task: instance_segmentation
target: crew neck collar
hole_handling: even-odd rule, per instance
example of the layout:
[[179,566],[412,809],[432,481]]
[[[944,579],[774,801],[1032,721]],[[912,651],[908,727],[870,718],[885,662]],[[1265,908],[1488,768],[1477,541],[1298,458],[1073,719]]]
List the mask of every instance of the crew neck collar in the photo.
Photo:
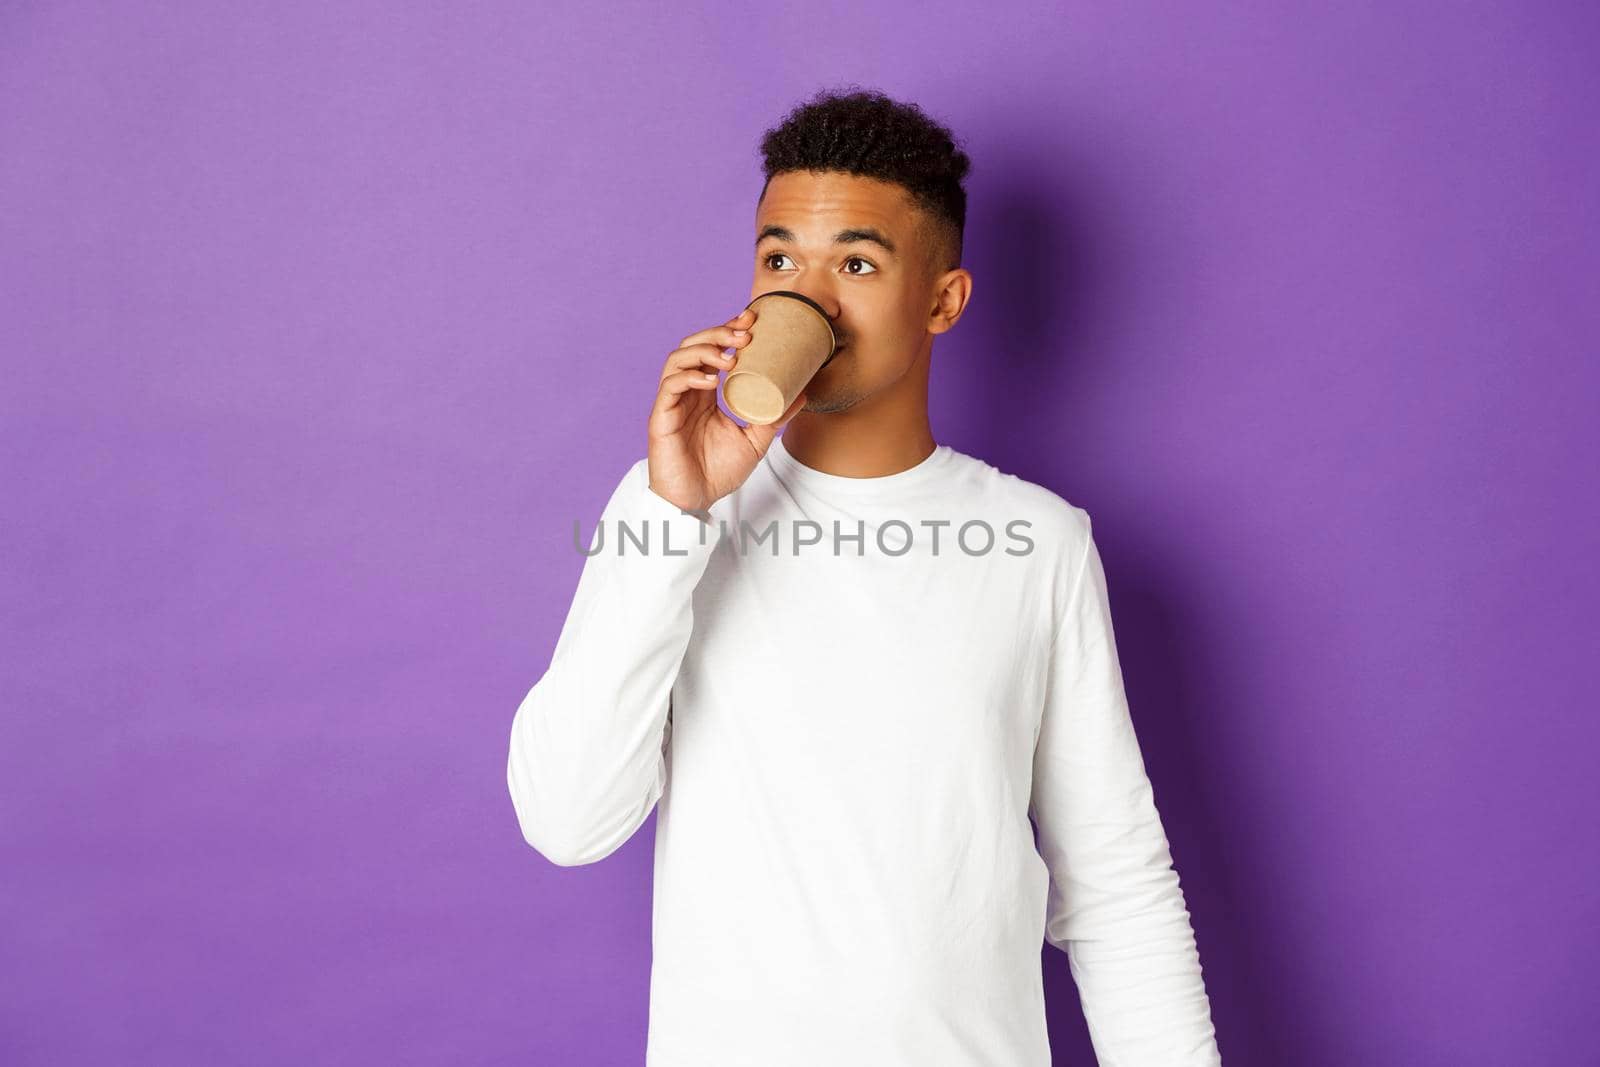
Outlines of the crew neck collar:
[[939,444],[929,455],[912,467],[887,475],[871,477],[856,477],[837,475],[814,469],[800,462],[786,448],[781,435],[772,440],[766,455],[780,478],[787,482],[796,482],[821,494],[843,494],[864,497],[879,497],[904,491],[923,484],[937,476],[952,454],[951,446]]

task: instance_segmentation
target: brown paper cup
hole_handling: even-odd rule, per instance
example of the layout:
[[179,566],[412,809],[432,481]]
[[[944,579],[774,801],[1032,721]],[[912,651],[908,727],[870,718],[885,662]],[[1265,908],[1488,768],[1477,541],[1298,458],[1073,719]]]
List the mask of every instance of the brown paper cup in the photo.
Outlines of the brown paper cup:
[[730,410],[748,423],[766,425],[777,421],[816,373],[832,359],[836,349],[836,337],[825,311],[808,297],[794,291],[776,290],[759,295],[745,306],[756,308],[756,320],[750,329],[751,339],[744,348],[737,350],[734,368],[723,381],[722,396]]

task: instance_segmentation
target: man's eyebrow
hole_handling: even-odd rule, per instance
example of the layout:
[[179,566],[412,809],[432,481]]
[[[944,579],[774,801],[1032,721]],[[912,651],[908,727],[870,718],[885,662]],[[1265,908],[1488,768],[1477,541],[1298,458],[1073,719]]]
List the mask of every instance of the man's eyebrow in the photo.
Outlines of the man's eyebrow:
[[[838,231],[833,238],[834,244],[847,244],[861,242],[869,242],[881,246],[888,255],[897,256],[898,252],[894,242],[886,235],[871,226],[861,228],[849,228]],[[765,239],[772,238],[792,243],[796,243],[796,238],[792,231],[782,226],[770,224],[763,227],[757,236],[755,244],[759,246]]]

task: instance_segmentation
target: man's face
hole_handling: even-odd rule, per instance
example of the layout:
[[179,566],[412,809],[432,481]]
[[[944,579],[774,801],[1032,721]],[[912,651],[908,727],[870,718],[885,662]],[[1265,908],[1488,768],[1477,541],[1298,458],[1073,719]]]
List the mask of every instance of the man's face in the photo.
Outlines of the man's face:
[[757,209],[755,259],[751,298],[776,289],[793,290],[813,299],[830,314],[839,343],[837,354],[806,386],[805,412],[841,412],[904,377],[930,341],[929,323],[934,304],[932,226],[899,185],[840,172],[786,172],[773,176]]

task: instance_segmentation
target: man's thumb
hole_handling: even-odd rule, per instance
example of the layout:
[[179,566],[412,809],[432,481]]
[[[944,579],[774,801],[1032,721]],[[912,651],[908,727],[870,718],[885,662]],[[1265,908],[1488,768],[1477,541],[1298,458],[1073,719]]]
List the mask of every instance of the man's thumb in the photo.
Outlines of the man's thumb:
[[750,428],[756,432],[757,442],[764,453],[772,440],[803,407],[807,398],[803,391],[795,399],[781,417],[773,423],[763,426],[754,426]]

